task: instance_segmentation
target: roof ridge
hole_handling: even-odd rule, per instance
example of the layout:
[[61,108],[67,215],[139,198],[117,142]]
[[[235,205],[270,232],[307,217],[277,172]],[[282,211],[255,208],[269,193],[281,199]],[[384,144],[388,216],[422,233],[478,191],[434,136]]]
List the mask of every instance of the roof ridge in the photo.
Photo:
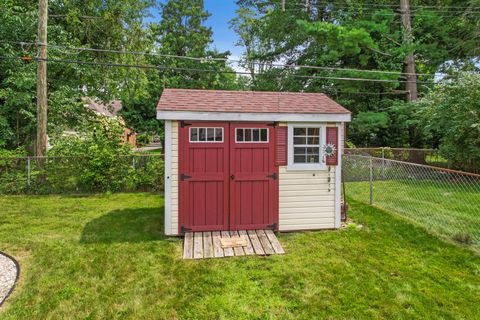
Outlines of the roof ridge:
[[321,95],[329,97],[328,96],[328,95],[322,92],[303,92],[281,91],[270,91],[248,90],[235,90],[213,89],[205,89],[177,88],[164,88],[164,91],[196,91],[217,92],[239,93],[250,93],[254,94],[259,93],[269,93],[281,95],[281,94],[285,94],[306,95],[304,94],[311,95]]

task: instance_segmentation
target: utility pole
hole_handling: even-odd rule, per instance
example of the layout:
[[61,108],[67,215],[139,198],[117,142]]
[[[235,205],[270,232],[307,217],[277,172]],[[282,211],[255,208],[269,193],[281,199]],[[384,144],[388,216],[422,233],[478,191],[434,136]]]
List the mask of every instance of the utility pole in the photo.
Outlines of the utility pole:
[[408,49],[408,53],[405,59],[404,65],[405,63],[404,71],[406,74],[406,86],[405,88],[407,92],[406,101],[412,101],[418,99],[417,80],[415,68],[415,63],[414,52],[410,49],[413,42],[412,35],[411,19],[410,8],[409,0],[400,0],[400,9],[402,21],[404,32],[404,43]]
[[[46,61],[47,55],[47,16],[48,0],[39,0],[38,9],[38,23],[37,58],[37,133],[36,152],[36,156],[41,157],[45,156],[47,144],[47,111],[48,107],[47,96],[47,65]],[[41,159],[38,164],[44,164]]]
[[281,2],[281,6],[283,13],[285,10],[285,4],[286,0],[282,0]]

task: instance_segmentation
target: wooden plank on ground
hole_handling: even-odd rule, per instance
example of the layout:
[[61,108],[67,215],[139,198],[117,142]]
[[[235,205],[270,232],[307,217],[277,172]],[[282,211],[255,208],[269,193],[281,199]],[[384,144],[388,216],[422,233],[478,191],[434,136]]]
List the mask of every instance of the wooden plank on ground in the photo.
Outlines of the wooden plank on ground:
[[259,239],[266,254],[269,255],[274,254],[275,252],[271,244],[266,235],[264,230],[257,230],[257,235]]
[[203,236],[204,252],[204,258],[214,258],[213,245],[211,232],[203,232]]
[[246,231],[244,230],[240,230],[242,231],[238,231],[239,235],[247,239],[247,246],[243,247],[244,251],[246,255],[254,255],[255,253],[255,252],[252,246],[251,241]]
[[222,247],[221,246],[221,241],[220,243],[221,236],[219,231],[215,231],[213,232],[212,233],[213,245],[214,253],[214,257],[224,257],[224,251]]
[[[238,246],[237,248],[237,246],[233,248],[235,256],[244,256],[245,254],[243,248],[244,247]],[[237,231],[230,231],[230,236],[233,237],[239,237],[239,235]]]
[[[224,248],[224,256],[226,257],[230,256],[234,256],[234,252],[232,248]],[[230,238],[230,236],[228,231],[222,231],[221,234],[222,238]]]
[[193,257],[193,233],[191,232],[186,232],[184,238],[184,244],[183,259],[192,259]]
[[194,251],[193,258],[195,259],[199,259],[203,258],[204,251],[203,248],[203,233],[201,232],[194,232],[194,247],[193,245]]
[[285,252],[283,248],[277,238],[275,234],[272,230],[265,230],[265,233],[273,248],[276,254],[284,254]]
[[256,230],[247,230],[248,234],[251,241],[252,246],[255,252],[255,254],[260,255],[265,255],[265,252],[260,242],[256,232],[254,231]]

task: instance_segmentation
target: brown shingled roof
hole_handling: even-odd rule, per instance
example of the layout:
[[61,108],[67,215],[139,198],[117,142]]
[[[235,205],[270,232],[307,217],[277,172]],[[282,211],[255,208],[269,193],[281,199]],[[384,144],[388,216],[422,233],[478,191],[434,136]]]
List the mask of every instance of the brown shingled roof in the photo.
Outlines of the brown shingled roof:
[[350,112],[324,94],[320,93],[267,92],[257,91],[237,91],[215,90],[171,89],[164,89],[163,93],[158,103],[157,108],[158,111],[187,111],[210,112],[238,112],[261,113],[304,113],[319,114],[323,113],[332,114],[348,114]]

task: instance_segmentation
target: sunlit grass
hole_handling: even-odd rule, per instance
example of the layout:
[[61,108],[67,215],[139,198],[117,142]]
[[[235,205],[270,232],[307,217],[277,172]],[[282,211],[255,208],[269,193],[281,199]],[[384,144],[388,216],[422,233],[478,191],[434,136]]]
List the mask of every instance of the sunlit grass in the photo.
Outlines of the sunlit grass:
[[350,214],[355,223],[342,230],[280,234],[279,238],[288,254],[268,257],[240,257],[194,261],[181,260],[181,239],[163,237],[163,201],[160,196],[149,194],[116,194],[79,197],[44,196],[32,197],[0,197],[0,248],[17,257],[22,268],[19,286],[0,312],[0,319],[270,319],[364,318],[475,319],[480,313],[480,258],[469,251],[440,241],[423,230],[380,210],[352,201]]

